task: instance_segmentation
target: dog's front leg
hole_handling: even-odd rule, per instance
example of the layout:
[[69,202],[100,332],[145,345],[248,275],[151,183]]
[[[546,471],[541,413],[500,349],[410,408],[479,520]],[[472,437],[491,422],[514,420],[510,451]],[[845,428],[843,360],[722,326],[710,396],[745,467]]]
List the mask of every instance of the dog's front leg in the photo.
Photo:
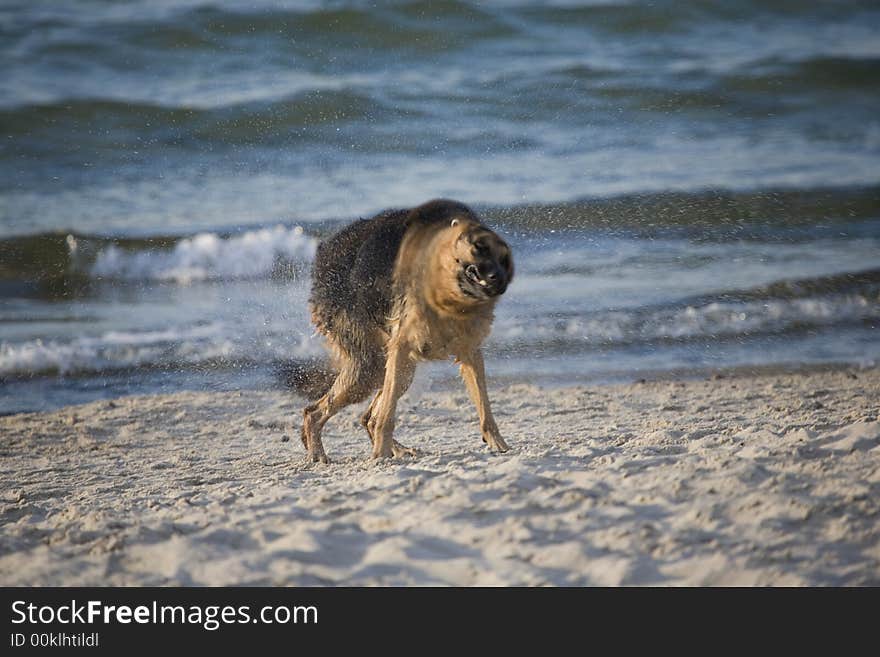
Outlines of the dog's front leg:
[[397,402],[405,392],[413,376],[415,363],[408,348],[398,343],[393,343],[388,350],[383,387],[368,421],[368,427],[373,443],[372,458],[388,458],[405,454],[414,455],[414,451],[395,442],[392,436],[394,428]]
[[492,414],[486,384],[484,361],[481,351],[478,349],[473,352],[459,356],[461,375],[472,400],[476,407],[478,412],[483,440],[487,443],[490,449],[499,452],[506,452],[509,448],[502,437]]

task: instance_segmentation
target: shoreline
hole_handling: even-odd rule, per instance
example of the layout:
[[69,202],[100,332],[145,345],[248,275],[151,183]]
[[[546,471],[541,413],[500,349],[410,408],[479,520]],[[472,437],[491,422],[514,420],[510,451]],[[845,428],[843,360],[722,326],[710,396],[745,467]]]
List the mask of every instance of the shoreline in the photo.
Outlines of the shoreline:
[[[578,387],[601,387],[648,383],[667,383],[744,378],[756,378],[785,375],[804,375],[828,373],[858,373],[880,368],[878,364],[862,365],[849,362],[827,362],[823,363],[776,363],[757,365],[736,365],[732,366],[681,368],[636,372],[605,373],[600,375],[568,380],[538,377],[534,384],[547,389],[562,389]],[[431,390],[437,392],[451,392],[461,385],[461,380],[454,373],[447,376],[439,376],[434,379]],[[493,375],[487,372],[490,382],[498,386],[516,385],[521,382],[523,376],[511,375]]]
[[419,450],[419,456],[391,462],[369,461],[368,439],[357,423],[358,406],[341,413],[325,428],[325,446],[333,464],[305,464],[297,430],[303,401],[286,391],[188,392],[100,401],[43,413],[0,417],[3,479],[9,483],[0,500],[0,583],[7,585],[750,585],[880,585],[880,369],[818,367],[794,373],[722,371],[718,377],[552,388],[524,384],[490,385],[496,418],[513,451],[503,455],[489,455],[480,441],[474,413],[463,390],[422,391],[401,403],[396,439]]
[[[533,375],[529,382],[546,389],[561,389],[586,386],[608,386],[655,382],[693,381],[781,375],[838,372],[858,373],[880,367],[876,364],[863,365],[850,362],[827,362],[823,363],[778,363],[759,365],[681,368],[635,372],[614,372],[578,377]],[[239,377],[243,385],[237,387],[234,382],[228,387],[205,391],[205,394],[273,392],[295,396],[295,391],[280,382],[277,375],[272,373],[279,365],[267,366],[254,365],[230,369],[231,374]],[[410,394],[451,393],[461,390],[462,382],[453,363],[429,362],[419,368]],[[118,396],[104,397],[43,408],[26,408],[19,410],[4,410],[0,405],[0,418],[24,414],[47,413],[103,401],[121,400],[131,396],[147,397],[159,394],[173,394],[204,391],[188,385],[169,393],[152,391],[145,378],[134,385],[143,384],[143,391]],[[40,376],[0,379],[0,384],[16,386],[37,386],[42,382],[54,386],[60,381],[90,381],[102,378],[117,382],[137,369],[120,369],[101,374],[53,376]],[[516,385],[523,380],[523,374],[496,374],[490,362],[486,367],[490,386],[501,387]],[[209,368],[194,367],[187,372],[193,380],[208,384],[216,374],[216,379],[224,379],[223,372],[214,372]],[[145,375],[156,374],[160,375],[179,372],[165,368],[157,368],[146,371]]]

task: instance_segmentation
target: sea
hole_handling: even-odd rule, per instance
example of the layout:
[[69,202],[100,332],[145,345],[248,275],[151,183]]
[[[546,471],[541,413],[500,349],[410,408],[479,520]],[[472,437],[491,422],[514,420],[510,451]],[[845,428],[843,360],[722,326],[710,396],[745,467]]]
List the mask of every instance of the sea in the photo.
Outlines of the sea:
[[[319,241],[355,218],[444,196],[470,204],[510,242],[517,276],[500,303],[485,354],[490,381],[554,386],[672,376],[702,376],[732,368],[873,367],[880,358],[880,4],[875,1],[500,1],[284,2],[226,0],[2,0],[0,15],[0,414],[35,411],[126,395],[198,390],[283,389],[285,364],[320,358],[324,348],[307,315],[310,264]],[[428,387],[457,385],[451,362],[425,367]]]

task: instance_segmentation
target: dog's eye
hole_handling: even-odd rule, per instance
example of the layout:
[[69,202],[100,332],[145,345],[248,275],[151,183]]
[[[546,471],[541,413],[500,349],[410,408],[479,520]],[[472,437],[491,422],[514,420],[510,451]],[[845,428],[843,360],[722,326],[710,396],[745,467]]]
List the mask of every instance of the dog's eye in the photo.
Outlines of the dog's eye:
[[480,242],[475,244],[474,245],[474,254],[481,257],[489,255],[490,249],[486,244]]

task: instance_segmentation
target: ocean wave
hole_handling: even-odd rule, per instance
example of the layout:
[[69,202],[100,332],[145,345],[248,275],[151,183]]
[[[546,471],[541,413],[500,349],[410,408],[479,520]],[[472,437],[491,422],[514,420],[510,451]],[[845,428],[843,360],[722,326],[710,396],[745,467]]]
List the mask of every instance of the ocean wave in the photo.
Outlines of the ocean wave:
[[747,24],[754,21],[771,22],[780,20],[790,22],[799,18],[810,20],[839,18],[848,11],[852,14],[875,12],[877,4],[870,0],[853,0],[816,7],[816,3],[795,4],[787,0],[743,0],[727,3],[704,0],[657,2],[636,2],[629,0],[566,1],[536,2],[532,0],[520,0],[513,3],[521,14],[532,20],[567,27],[573,25],[624,35],[639,35],[652,34],[659,37],[665,33],[676,34],[707,24]]
[[149,103],[141,103],[103,98],[88,99],[70,98],[61,98],[54,102],[26,104],[0,110],[0,120],[4,127],[4,131],[13,136],[24,136],[33,134],[42,129],[57,130],[65,130],[77,125],[86,125],[106,122],[118,128],[141,128],[145,126],[184,124],[197,118],[201,112],[195,109],[183,107],[166,107]]
[[[293,140],[300,138],[298,130],[330,123],[336,125],[361,119],[377,120],[384,117],[403,115],[403,111],[390,109],[380,102],[355,91],[336,88],[314,88],[288,96],[207,108],[192,106],[161,105],[148,102],[119,100],[108,98],[61,98],[49,103],[21,105],[0,110],[0,122],[9,136],[30,138],[75,132],[79,135],[77,150],[93,142],[107,149],[144,149],[152,145],[184,144],[194,140],[224,144],[257,144],[264,141]],[[25,148],[27,144],[19,144],[17,148]]]
[[[635,110],[680,116],[698,113],[717,115],[722,112],[731,116],[765,116],[772,111],[776,116],[802,110],[801,96],[815,103],[816,97],[834,93],[836,102],[843,103],[875,91],[880,57],[809,56],[804,59],[794,60],[778,57],[760,58],[738,62],[728,72],[718,73],[710,62],[689,64],[685,70],[668,72],[667,76],[649,83],[639,78],[628,77],[620,72],[573,65],[546,72],[564,89],[571,89],[616,107],[622,105]],[[534,79],[530,91],[538,97],[541,80]]]
[[[540,230],[554,229],[559,230],[589,228],[626,229],[649,234],[659,229],[681,227],[714,230],[706,236],[715,239],[725,236],[734,239],[755,239],[773,241],[784,229],[795,226],[814,226],[818,222],[824,225],[858,219],[880,219],[880,187],[873,185],[847,187],[777,188],[749,191],[722,189],[695,191],[624,194],[585,198],[569,202],[521,205],[491,208],[487,213],[494,220],[512,227]],[[791,236],[783,232],[785,239],[790,240]]]
[[[486,347],[493,357],[508,354],[543,356],[563,353],[578,354],[622,348],[652,350],[663,345],[740,342],[776,335],[796,340],[798,336],[857,328],[880,329],[880,289],[871,293],[757,301],[738,303],[719,301],[663,308],[641,308],[543,316],[516,315],[511,317],[502,309]],[[79,336],[69,339],[32,339],[15,342],[0,341],[0,378],[9,380],[45,376],[81,376],[128,370],[219,368],[268,365],[306,358],[327,358],[320,339],[295,330],[276,330],[264,335],[262,325],[226,326],[219,322],[151,330],[109,331],[93,336]]]
[[[577,307],[565,312],[543,312],[540,302],[518,299],[502,302],[487,348],[492,355],[527,355],[580,354],[616,349],[649,352],[666,345],[690,345],[746,342],[770,336],[796,341],[806,336],[829,335],[854,329],[876,331],[880,326],[880,269],[793,280],[785,280],[741,290],[728,290],[658,305],[623,308]],[[304,313],[293,320],[282,313],[273,321],[259,321],[243,310],[232,313],[227,319],[162,328],[106,331],[99,334],[0,341],[0,376],[7,379],[53,375],[76,375],[135,369],[259,366],[300,358],[326,357],[318,337],[312,335]],[[261,240],[255,235],[246,240],[261,245],[255,252],[231,239],[208,234],[201,240],[188,237],[179,251],[173,248],[160,257],[146,251],[133,254],[135,260],[122,261],[117,254],[102,262],[125,280],[169,280],[188,283],[196,276],[218,276],[222,250],[235,253],[232,259],[247,260],[247,253],[271,254],[284,240]],[[248,274],[231,265],[225,276]],[[303,244],[294,239],[294,252]],[[202,262],[208,252],[211,263]]]
[[68,341],[35,339],[17,343],[0,342],[0,376],[9,377],[48,374],[70,375],[75,373],[154,366],[164,363],[193,363],[216,358],[229,358],[233,353],[232,343],[222,335],[216,324],[202,326],[150,331],[111,331],[98,336],[80,336]]
[[[439,1],[417,0],[410,2],[385,3],[380,8],[364,3],[269,3],[217,2],[127,3],[122,8],[112,3],[83,12],[69,11],[64,6],[22,10],[11,9],[23,28],[44,28],[64,25],[75,29],[48,33],[49,38],[42,48],[51,52],[80,51],[86,40],[81,35],[100,33],[102,39],[92,39],[97,44],[109,41],[125,47],[131,44],[161,54],[170,50],[186,52],[201,51],[225,53],[231,41],[245,37],[248,41],[271,40],[281,52],[299,51],[321,43],[324,47],[335,45],[343,49],[368,47],[390,53],[402,51],[431,52],[474,39],[512,34],[515,30],[482,3],[445,0]],[[447,29],[436,29],[439,23]]]
[[684,300],[677,303],[628,309],[608,309],[591,312],[523,319],[508,319],[497,323],[490,340],[495,349],[520,351],[524,349],[576,351],[586,349],[711,340],[747,339],[767,335],[791,335],[853,326],[880,327],[880,269],[799,280],[781,281],[747,290],[721,292]]
[[[815,189],[783,189],[749,192],[723,190],[687,193],[630,194],[559,203],[480,207],[488,222],[512,234],[544,234],[555,231],[574,231],[577,239],[584,237],[584,231],[607,231],[612,234],[654,237],[659,234],[680,232],[694,241],[720,241],[796,242],[838,238],[842,230],[850,237],[876,235],[880,214],[880,186]],[[64,231],[0,237],[0,282],[79,278],[95,275],[124,280],[205,280],[231,276],[256,277],[284,273],[275,268],[276,260],[309,262],[319,237],[355,217],[310,220],[308,232],[301,226],[277,225],[273,228],[255,228],[239,234],[214,232],[181,236],[161,235],[140,238],[120,235],[98,235]],[[582,273],[592,273],[592,265],[585,264]]]
[[802,92],[810,93],[822,90],[830,92],[857,91],[873,92],[876,88],[878,71],[880,67],[880,56],[849,57],[845,56],[814,56],[794,61],[778,57],[750,62],[747,68],[721,77],[716,87],[734,91],[741,91],[765,94],[769,91],[775,94]]
[[202,233],[182,239],[169,250],[126,251],[112,244],[98,253],[90,272],[94,278],[127,281],[168,281],[180,284],[188,284],[196,281],[263,278],[271,276],[289,266],[312,261],[318,241],[304,232],[301,226],[290,228],[279,226],[248,231],[241,234],[224,238],[215,233]]
[[[283,10],[250,12],[245,10],[235,11],[224,11],[209,7],[195,10],[186,17],[210,33],[225,36],[247,35],[250,39],[259,34],[297,34],[306,39],[319,39],[327,43],[341,42],[348,46],[352,46],[352,39],[360,47],[382,47],[390,51],[403,49],[434,50],[447,47],[468,38],[509,34],[511,29],[481,8],[479,4],[445,0],[438,2],[423,1],[392,4],[378,10],[367,7],[314,7],[305,11]],[[436,21],[458,29],[436,30]]]
[[[877,301],[880,296],[880,269],[871,269],[866,271],[850,272],[805,278],[777,281],[747,290],[734,290],[714,293],[712,297],[727,302],[758,302],[770,300],[800,300],[815,297],[819,298],[834,295],[847,295],[847,298],[854,298]],[[689,305],[705,303],[698,298],[690,301]]]
[[69,340],[57,339],[34,339],[17,342],[0,341],[0,380],[56,375],[63,376],[93,375],[110,372],[139,369],[185,369],[203,366],[226,368],[254,364],[315,357],[322,355],[319,344],[305,336],[273,340],[271,344],[254,336],[243,335],[218,322],[153,330],[110,331],[94,336],[79,336]]

